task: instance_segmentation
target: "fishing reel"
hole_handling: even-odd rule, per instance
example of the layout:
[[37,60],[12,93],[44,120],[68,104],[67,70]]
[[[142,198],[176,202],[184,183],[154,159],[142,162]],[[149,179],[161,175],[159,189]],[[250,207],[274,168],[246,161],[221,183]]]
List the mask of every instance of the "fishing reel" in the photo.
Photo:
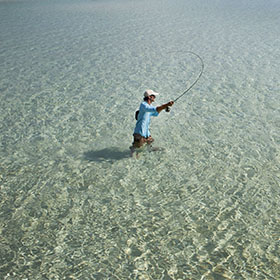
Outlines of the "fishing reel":
[[170,112],[170,110],[171,110],[169,106],[168,105],[165,109],[166,112]]

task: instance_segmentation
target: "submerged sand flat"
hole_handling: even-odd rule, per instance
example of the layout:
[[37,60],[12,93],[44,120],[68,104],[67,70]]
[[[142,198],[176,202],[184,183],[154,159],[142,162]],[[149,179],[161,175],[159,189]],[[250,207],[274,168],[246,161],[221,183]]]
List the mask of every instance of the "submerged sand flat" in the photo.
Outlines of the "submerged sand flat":
[[[279,279],[280,211],[280,124],[279,74],[280,62],[280,1],[183,0],[57,1],[0,1],[0,10],[0,250],[0,279],[7,279],[253,279]],[[138,159],[131,158],[129,153],[135,121],[134,114],[140,104],[144,90],[150,88],[162,93],[157,99],[158,106],[175,98],[190,85],[200,71],[200,61],[186,51],[192,51],[202,56],[205,66],[203,76],[191,91],[175,103],[170,113],[163,112],[152,120],[151,130],[156,146],[164,148],[161,152],[142,152]]]

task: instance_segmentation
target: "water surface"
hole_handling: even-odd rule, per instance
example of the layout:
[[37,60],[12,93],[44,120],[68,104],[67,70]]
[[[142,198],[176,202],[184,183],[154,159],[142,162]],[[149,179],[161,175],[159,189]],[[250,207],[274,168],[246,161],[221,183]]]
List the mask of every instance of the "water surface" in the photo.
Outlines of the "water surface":
[[[280,279],[279,241],[280,233],[279,199],[280,159],[280,107],[279,90],[280,44],[280,5],[278,1],[219,0],[209,1],[158,0],[148,1],[109,0],[11,1],[0,1],[0,92],[1,96],[0,119],[0,226],[1,240],[0,253],[1,279],[252,279]],[[144,90],[151,88],[161,93],[155,104],[159,105],[177,97],[191,84],[200,71],[200,61],[186,51],[192,51],[202,56],[205,66],[203,76],[191,91],[175,103],[170,113],[163,112],[152,120],[151,131],[157,146],[165,148],[163,152],[143,152],[137,160],[128,154],[135,122],[134,113],[140,104]]]

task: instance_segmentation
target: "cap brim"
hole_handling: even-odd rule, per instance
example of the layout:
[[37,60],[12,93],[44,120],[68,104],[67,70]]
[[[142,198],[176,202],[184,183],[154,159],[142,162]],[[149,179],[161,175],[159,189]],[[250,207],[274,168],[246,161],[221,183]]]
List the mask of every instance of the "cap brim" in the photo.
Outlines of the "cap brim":
[[160,94],[156,92],[154,92],[149,95],[159,96],[158,95]]

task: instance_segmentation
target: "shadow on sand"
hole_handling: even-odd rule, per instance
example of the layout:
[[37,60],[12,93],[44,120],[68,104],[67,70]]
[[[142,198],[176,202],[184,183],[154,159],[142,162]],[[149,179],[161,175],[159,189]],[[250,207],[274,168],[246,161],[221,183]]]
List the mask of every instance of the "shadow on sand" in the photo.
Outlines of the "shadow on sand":
[[84,158],[89,161],[102,162],[112,162],[127,158],[131,157],[130,156],[130,151],[128,150],[121,150],[117,147],[110,147],[112,148],[107,148],[100,150],[93,151],[88,151],[84,153]]

